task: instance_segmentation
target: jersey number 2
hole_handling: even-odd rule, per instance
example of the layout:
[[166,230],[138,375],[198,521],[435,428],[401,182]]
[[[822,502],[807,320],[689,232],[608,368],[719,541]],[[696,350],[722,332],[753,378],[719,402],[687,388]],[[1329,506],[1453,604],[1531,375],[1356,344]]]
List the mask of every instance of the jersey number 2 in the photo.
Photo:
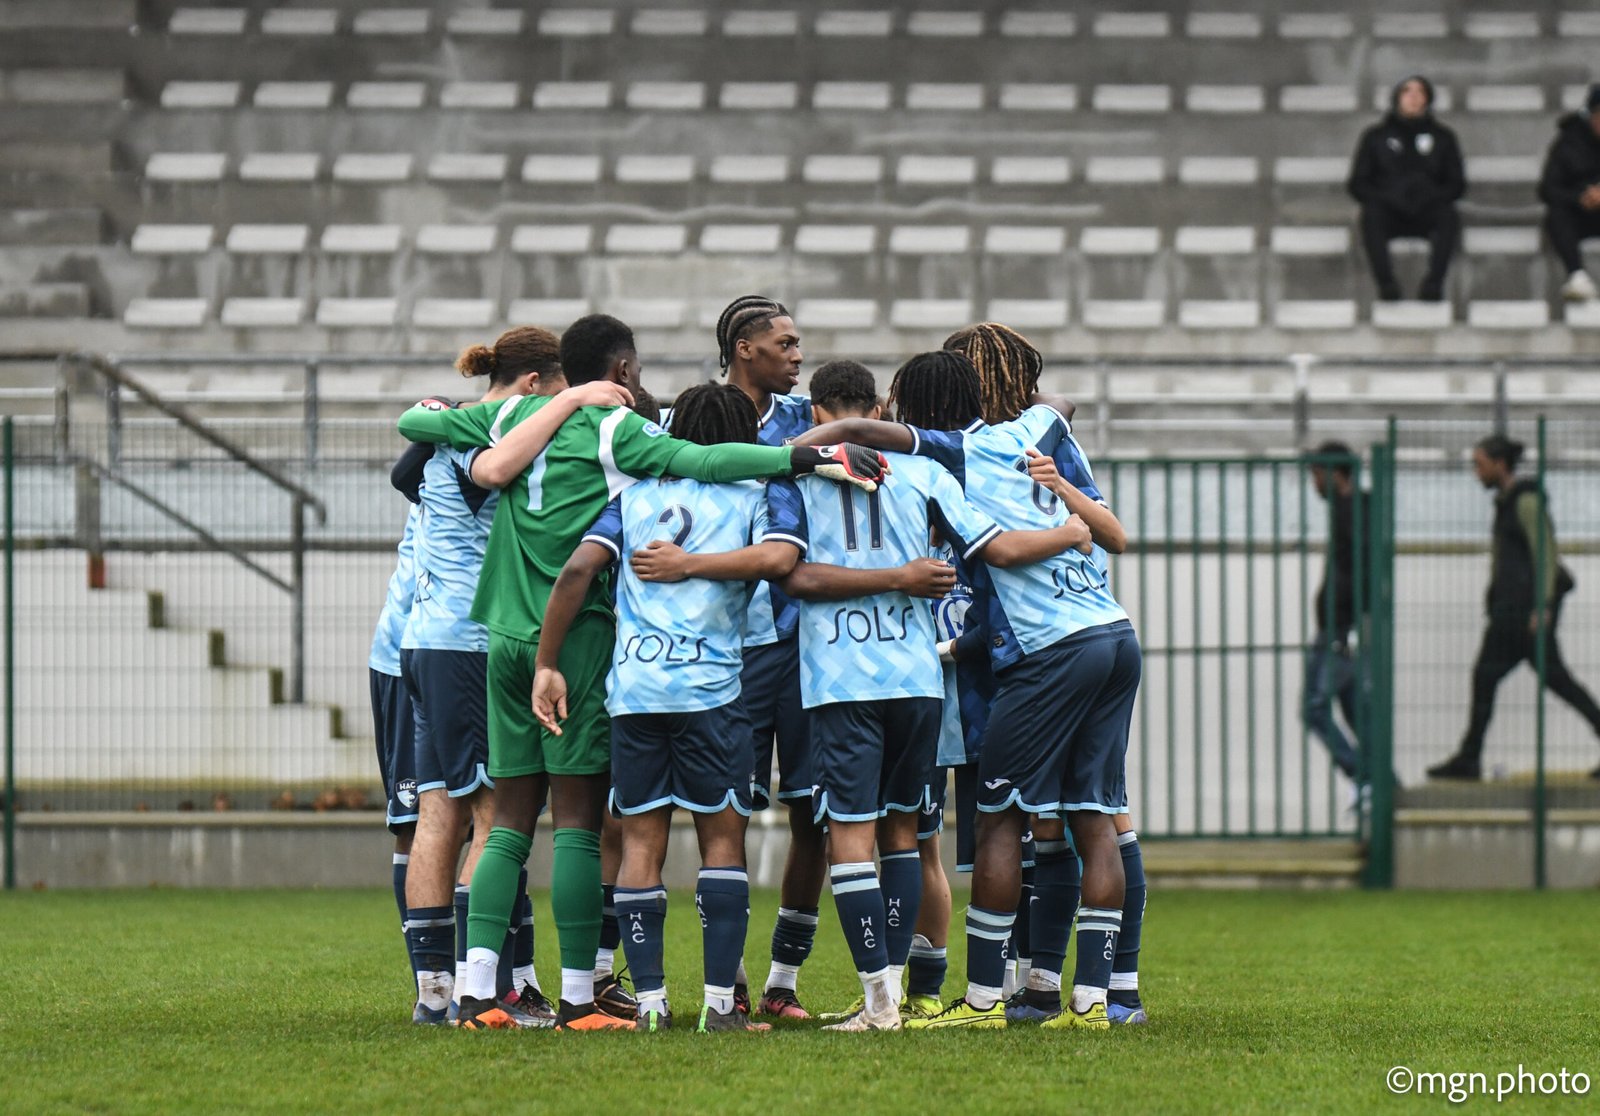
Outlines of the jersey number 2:
[[672,538],[673,545],[681,547],[693,528],[693,517],[689,509],[681,505],[672,505],[661,512],[656,521],[658,525],[668,525],[675,517],[680,521],[680,526]]

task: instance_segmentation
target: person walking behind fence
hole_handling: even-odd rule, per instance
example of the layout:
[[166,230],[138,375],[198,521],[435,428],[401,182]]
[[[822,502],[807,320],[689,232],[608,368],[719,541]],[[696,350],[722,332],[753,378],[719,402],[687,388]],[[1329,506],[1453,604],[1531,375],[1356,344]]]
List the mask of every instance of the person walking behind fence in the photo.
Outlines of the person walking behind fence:
[[[1301,717],[1307,729],[1323,743],[1337,767],[1353,782],[1352,807],[1357,806],[1371,779],[1357,728],[1358,662],[1351,642],[1356,619],[1355,567],[1357,559],[1355,482],[1352,467],[1353,451],[1343,442],[1329,441],[1317,446],[1310,472],[1315,491],[1329,506],[1329,533],[1323,580],[1313,601],[1315,631],[1307,650]],[[1334,715],[1335,701],[1350,731],[1348,735]]]
[[[1560,565],[1553,525],[1536,481],[1517,478],[1516,470],[1526,447],[1521,443],[1496,434],[1477,443],[1473,456],[1474,471],[1485,488],[1496,491],[1492,539],[1491,578],[1487,593],[1488,626],[1474,667],[1472,708],[1468,727],[1457,754],[1427,770],[1431,778],[1476,780],[1481,777],[1481,754],[1498,684],[1513,668],[1525,660],[1534,666],[1541,621],[1545,644],[1545,677],[1548,688],[1580,714],[1600,737],[1600,706],[1567,669],[1554,636],[1563,599],[1575,584],[1570,574]],[[1544,601],[1542,619],[1536,606]],[[1600,779],[1600,767],[1590,775]]]

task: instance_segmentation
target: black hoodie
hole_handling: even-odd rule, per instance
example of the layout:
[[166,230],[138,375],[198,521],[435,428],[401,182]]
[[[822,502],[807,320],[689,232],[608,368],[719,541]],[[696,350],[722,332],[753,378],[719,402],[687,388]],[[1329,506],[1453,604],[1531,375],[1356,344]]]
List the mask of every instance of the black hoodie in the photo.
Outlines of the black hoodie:
[[1538,187],[1539,197],[1549,206],[1578,207],[1580,196],[1586,188],[1600,182],[1600,137],[1595,134],[1589,116],[1583,113],[1571,113],[1558,122],[1557,135],[1548,152]]
[[[1379,205],[1407,217],[1422,218],[1456,202],[1465,192],[1463,162],[1455,134],[1432,117],[1433,87],[1422,77],[1410,77],[1397,84],[1391,95],[1390,110],[1381,121],[1364,132],[1358,144],[1346,189],[1363,206]],[[1396,105],[1400,89],[1411,80],[1421,81],[1427,93],[1429,109],[1420,117],[1408,120],[1399,116]]]

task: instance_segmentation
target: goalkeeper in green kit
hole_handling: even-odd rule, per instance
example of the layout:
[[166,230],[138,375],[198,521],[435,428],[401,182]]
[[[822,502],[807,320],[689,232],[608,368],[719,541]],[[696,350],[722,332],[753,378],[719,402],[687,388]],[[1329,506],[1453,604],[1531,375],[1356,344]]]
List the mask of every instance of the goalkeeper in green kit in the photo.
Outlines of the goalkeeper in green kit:
[[[541,728],[532,710],[531,695],[542,616],[558,573],[607,503],[637,479],[667,475],[716,482],[818,473],[871,490],[885,467],[878,453],[857,446],[773,447],[739,444],[704,446],[678,440],[626,408],[585,407],[569,419],[545,445],[514,428],[549,402],[544,396],[457,408],[427,399],[401,416],[398,429],[409,440],[450,444],[459,449],[493,446],[512,451],[473,468],[473,480],[486,487],[505,488],[493,520],[471,616],[489,629],[488,671],[489,773],[495,782],[495,821],[471,883],[466,974],[459,990],[459,1025],[471,1029],[511,1027],[513,1021],[495,1005],[495,972],[537,818],[549,791],[554,831],[552,906],[560,942],[562,981],[557,1027],[574,1031],[632,1027],[597,1010],[593,997],[593,967],[602,918],[599,831],[609,785],[610,731],[604,701],[615,633],[607,583],[597,578],[563,645],[559,666],[569,685],[566,729],[559,736]],[[569,385],[605,379],[637,392],[639,364],[630,327],[610,316],[592,315],[572,323],[561,340],[560,359]]]

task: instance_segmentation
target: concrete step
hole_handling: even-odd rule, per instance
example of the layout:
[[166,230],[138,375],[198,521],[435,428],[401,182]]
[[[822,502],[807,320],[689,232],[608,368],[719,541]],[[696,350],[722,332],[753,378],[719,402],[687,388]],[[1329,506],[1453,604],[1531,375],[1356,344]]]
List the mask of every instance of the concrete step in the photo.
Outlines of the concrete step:
[[1147,874],[1186,886],[1297,886],[1311,888],[1356,886],[1365,861],[1356,840],[1243,838],[1234,840],[1148,839],[1141,841]]

